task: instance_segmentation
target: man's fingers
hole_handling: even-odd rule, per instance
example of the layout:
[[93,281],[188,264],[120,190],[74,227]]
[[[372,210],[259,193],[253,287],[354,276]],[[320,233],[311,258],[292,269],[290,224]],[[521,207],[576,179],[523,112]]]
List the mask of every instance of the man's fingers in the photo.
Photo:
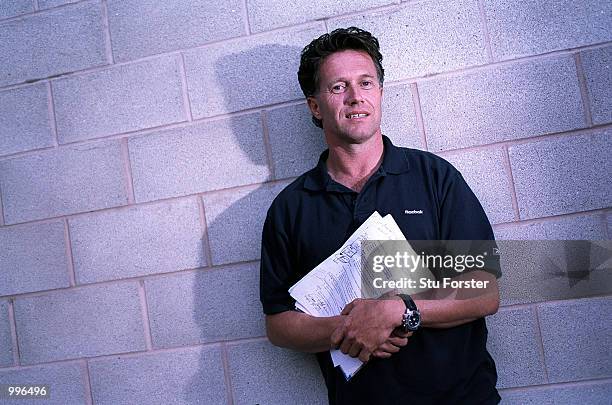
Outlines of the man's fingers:
[[348,355],[352,357],[357,357],[360,353],[362,350],[362,349],[359,344],[353,343],[350,348],[348,352]]
[[376,350],[371,354],[375,357],[380,358],[390,358],[391,356],[391,354],[380,350]]
[[331,343],[333,348],[337,348],[340,344],[342,340],[344,333],[343,328],[340,328],[340,327],[335,329],[331,336]]
[[412,332],[405,332],[398,328],[395,328],[392,333],[392,336],[400,337],[401,338],[405,338],[409,337],[414,333]]
[[388,353],[397,353],[400,349],[399,347],[387,342],[386,342],[379,346],[380,347],[376,350],[381,350]]
[[342,353],[347,354],[348,354],[350,349],[352,345],[352,341],[350,341],[346,336],[342,341],[339,348]]
[[359,358],[362,362],[366,363],[365,362],[369,361],[371,354],[371,353],[364,349],[359,353]]
[[390,337],[389,340],[390,343],[398,347],[402,347],[407,345],[408,341],[408,339],[406,338],[394,337]]

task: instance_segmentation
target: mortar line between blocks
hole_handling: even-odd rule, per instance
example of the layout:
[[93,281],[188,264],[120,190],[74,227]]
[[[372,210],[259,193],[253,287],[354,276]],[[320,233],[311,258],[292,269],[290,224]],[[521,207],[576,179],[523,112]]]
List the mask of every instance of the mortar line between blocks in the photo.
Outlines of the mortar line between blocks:
[[146,292],[144,282],[144,280],[140,280],[138,284],[139,300],[140,300],[141,312],[143,323],[143,329],[145,340],[146,351],[150,351],[153,349],[152,344],[151,330],[150,326],[148,310],[148,305],[146,297]]
[[583,104],[583,108],[585,119],[587,126],[592,127],[593,125],[592,114],[590,108],[590,100],[586,80],[586,76],[583,67],[581,58],[580,53],[574,54],[574,59],[579,87],[580,88],[581,100]]
[[520,213],[518,204],[518,200],[516,191],[516,187],[514,179],[510,160],[508,146],[506,145],[502,147],[503,151],[503,164],[506,169],[510,185],[511,198],[514,216],[514,220],[516,221],[520,220]]
[[556,221],[561,219],[565,219],[584,216],[595,216],[600,214],[606,216],[606,211],[610,208],[601,208],[597,209],[560,214],[559,214],[542,217],[518,220],[519,221],[503,222],[493,224],[493,228],[506,228],[510,226],[517,225],[527,225],[550,222]]
[[129,148],[128,141],[127,137],[121,139],[120,143],[121,147],[121,152],[123,164],[125,179],[126,192],[128,199],[128,205],[133,205],[135,202],[135,198],[131,165],[129,153]]
[[535,316],[536,324],[536,338],[544,370],[545,382],[548,383],[550,382],[548,372],[545,355],[544,346],[541,330],[541,326],[539,316],[539,309],[537,304],[533,306],[532,310]]
[[82,371],[84,378],[85,395],[86,403],[88,405],[93,405],[93,396],[91,386],[91,379],[89,369],[89,364],[87,360],[83,358],[82,363],[82,367],[83,367]]
[[557,304],[571,302],[602,299],[612,299],[612,292],[604,292],[595,294],[576,297],[559,298],[555,298],[541,301],[537,301],[521,303],[516,303],[504,304],[500,306],[500,310],[505,310],[522,309],[529,308],[535,306],[544,306]]
[[243,6],[242,11],[243,15],[245,32],[247,36],[251,34],[251,30],[249,18],[248,5],[248,0],[243,0]]
[[0,226],[5,226],[4,214],[3,209],[2,194],[1,183],[0,186]]
[[[243,190],[248,190],[263,185],[288,184],[297,178],[295,175],[280,179],[237,185],[227,187],[213,190],[195,192],[186,195],[167,197],[149,201],[136,202],[133,204],[142,207],[149,206],[183,200],[198,195],[203,197],[209,195],[234,191],[239,192]],[[44,218],[40,218],[9,224],[3,225],[9,227],[18,226],[26,224],[35,224],[50,223],[65,217],[69,219],[92,215],[105,212],[129,210],[132,206],[124,204],[117,206],[97,209],[93,212],[84,211]]]
[[270,173],[269,180],[276,180],[275,166],[274,162],[272,149],[270,141],[269,133],[269,129],[267,121],[267,113],[264,109],[261,113],[262,130],[263,140],[266,157],[267,162]]
[[491,63],[495,61],[493,56],[490,35],[487,22],[486,15],[486,11],[484,7],[483,0],[477,0],[479,12],[479,15],[483,32],[484,38],[484,43],[487,56],[489,63]]
[[16,321],[14,305],[14,299],[8,299],[8,313],[12,344],[13,350],[13,360],[14,366],[21,366],[20,356],[21,357],[19,345],[16,325]]
[[[327,23],[336,20],[341,20],[346,18],[357,17],[364,14],[368,14],[383,13],[387,11],[394,11],[411,6],[414,1],[410,3],[402,3],[401,0],[394,0],[393,2],[379,6],[367,8],[362,10],[336,14],[334,15],[323,16],[319,18],[313,18],[305,21],[290,25],[278,25],[270,27],[266,30],[257,32],[256,34],[269,34],[284,30],[309,24],[313,24],[319,22],[323,22],[326,33],[330,33],[329,28]],[[425,2],[430,0],[423,0],[420,2]]]
[[107,62],[112,65],[114,62],[114,57],[112,49],[112,39],[110,31],[110,25],[108,15],[108,9],[106,0],[101,0],[102,12],[102,20],[104,32],[104,37],[105,47]]
[[429,151],[424,123],[420,100],[420,96],[417,83],[410,83],[410,87],[411,91],[413,104],[415,111],[416,118],[418,129],[420,133],[425,150]]
[[427,73],[416,76],[407,77],[391,80],[387,83],[395,85],[408,84],[412,82],[425,82],[443,79],[451,79],[457,77],[474,73],[491,71],[500,68],[511,66],[517,63],[525,63],[542,61],[548,59],[570,56],[577,52],[600,49],[605,48],[611,45],[612,41],[586,45],[573,48],[552,51],[540,54],[519,56],[515,58],[496,61],[491,63],[477,64],[467,66],[451,70],[431,73]]
[[[138,129],[114,134],[100,136],[93,138],[73,141],[60,144],[59,148],[90,143],[116,140],[136,136],[147,135],[167,130],[184,128],[193,125],[215,122],[224,120],[233,119],[244,116],[259,113],[264,109],[270,111],[287,107],[304,104],[306,100],[301,99],[297,100],[292,100],[250,108],[238,111],[201,118],[195,119],[192,121],[182,121],[169,123],[142,129]],[[41,152],[52,150],[55,147],[44,147],[0,156],[0,162],[16,158],[35,155]]]
[[531,303],[527,302],[529,303],[524,303],[506,304],[500,303],[499,310],[498,308],[498,313],[501,312],[510,311],[518,309],[528,309],[533,307],[534,303]]
[[467,146],[463,146],[452,149],[448,149],[433,151],[432,152],[436,154],[453,154],[467,152],[486,150],[496,147],[501,147],[506,146],[510,147],[519,145],[544,141],[563,139],[567,139],[580,136],[593,135],[604,136],[596,133],[602,130],[612,129],[612,123],[607,123],[588,128],[586,127],[567,130],[565,131],[549,133],[522,138],[497,141],[485,144],[480,144]]
[[55,293],[68,292],[96,287],[120,285],[130,284],[134,285],[138,282],[148,279],[156,279],[207,271],[212,271],[229,268],[235,268],[244,265],[254,265],[258,263],[260,259],[251,259],[227,263],[215,265],[209,267],[201,266],[192,268],[169,271],[169,272],[141,275],[126,278],[105,280],[84,284],[80,284],[73,287],[58,287],[50,289],[11,294],[0,296],[0,299],[16,299],[37,297]]
[[230,341],[215,341],[192,344],[188,344],[174,347],[162,348],[154,349],[150,351],[143,350],[126,352],[118,352],[86,357],[48,361],[18,366],[0,367],[0,371],[25,370],[47,365],[58,364],[68,364],[77,363],[81,360],[85,360],[89,361],[107,359],[114,359],[119,356],[125,359],[136,358],[134,357],[145,356],[161,353],[173,353],[196,348],[201,348],[220,347],[221,343],[233,346],[233,345],[246,344],[254,342],[269,342],[266,336],[253,337],[234,339]]
[[229,361],[226,344],[221,342],[221,349],[222,363],[224,375],[226,390],[227,398],[230,405],[234,405],[233,388],[231,382]]
[[403,9],[413,7],[415,3],[421,3],[430,1],[428,0],[418,0],[416,1],[411,1],[407,3],[399,1],[394,1],[388,4],[383,5],[375,7],[367,8],[362,10],[346,12],[347,13],[341,13],[331,16],[325,18],[326,21],[332,23],[338,20],[350,19],[354,17],[359,17],[362,15],[373,16],[371,15],[378,14],[388,12],[394,12]]
[[188,84],[186,74],[185,63],[184,58],[184,54],[180,52],[179,63],[179,67],[181,82],[181,89],[183,97],[184,111],[189,122],[193,121],[193,118],[191,106],[189,94]]
[[504,388],[498,389],[502,392],[507,392],[536,391],[550,388],[555,387],[561,388],[572,387],[578,387],[598,384],[612,382],[612,378],[608,377],[602,377],[600,378],[593,378],[586,380],[572,381],[562,382],[558,382],[525,386]]
[[205,213],[205,209],[202,197],[201,195],[197,195],[197,201],[199,213],[202,235],[202,240],[203,248],[206,254],[205,267],[209,268],[213,266],[212,255],[212,250],[210,244],[210,239],[208,233],[208,226]]
[[38,0],[32,0],[35,10],[4,18],[0,19],[0,24],[7,22],[10,22],[27,18],[33,16],[40,15],[45,12],[65,8],[75,6],[79,4],[90,3],[94,3],[95,0],[78,0],[54,6],[44,9],[40,8]]
[[68,271],[69,285],[72,287],[76,286],[76,277],[74,265],[74,261],[72,253],[72,246],[69,226],[67,218],[63,218],[64,231],[65,239],[65,247],[68,267]]
[[53,147],[56,148],[59,146],[58,132],[57,127],[57,120],[55,112],[55,106],[52,85],[50,80],[47,80],[46,83],[48,102],[48,107],[49,121],[53,138]]

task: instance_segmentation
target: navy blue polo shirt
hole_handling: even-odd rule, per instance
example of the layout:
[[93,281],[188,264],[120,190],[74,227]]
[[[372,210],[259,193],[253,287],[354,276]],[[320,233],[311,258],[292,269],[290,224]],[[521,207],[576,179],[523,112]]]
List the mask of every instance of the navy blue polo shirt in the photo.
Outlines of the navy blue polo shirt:
[[[484,211],[460,173],[448,161],[428,152],[394,146],[388,138],[383,136],[384,152],[382,164],[358,193],[333,180],[328,174],[326,164],[328,151],[323,152],[317,166],[296,179],[276,197],[268,211],[263,230],[260,275],[260,298],[266,315],[295,309],[295,302],[287,292],[290,287],[340,247],[353,232],[376,210],[383,216],[391,213],[407,240],[494,240],[493,231]],[[422,328],[410,337],[408,345],[388,359],[372,359],[347,383],[339,369],[335,369],[328,352],[318,353],[317,358],[327,385],[330,404],[356,404],[499,403],[499,396],[495,388],[497,376],[494,362],[486,349],[487,329],[482,318],[466,324],[446,329]]]

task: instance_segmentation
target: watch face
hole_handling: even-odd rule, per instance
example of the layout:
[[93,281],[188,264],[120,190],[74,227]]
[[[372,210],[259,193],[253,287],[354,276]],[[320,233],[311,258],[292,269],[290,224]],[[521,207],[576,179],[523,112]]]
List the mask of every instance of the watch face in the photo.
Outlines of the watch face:
[[412,313],[408,318],[408,326],[411,328],[418,328],[418,327],[420,324],[420,317],[418,314]]
[[405,328],[411,331],[415,331],[419,328],[420,324],[420,313],[417,311],[411,311],[408,315],[405,320]]

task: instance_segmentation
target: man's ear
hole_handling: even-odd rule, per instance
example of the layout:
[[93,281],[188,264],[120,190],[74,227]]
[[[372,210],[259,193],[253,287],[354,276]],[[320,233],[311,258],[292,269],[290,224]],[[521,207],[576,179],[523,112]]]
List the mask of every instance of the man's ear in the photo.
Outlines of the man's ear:
[[321,119],[321,114],[318,103],[315,98],[311,96],[307,98],[307,103],[310,110],[313,116],[318,119]]

